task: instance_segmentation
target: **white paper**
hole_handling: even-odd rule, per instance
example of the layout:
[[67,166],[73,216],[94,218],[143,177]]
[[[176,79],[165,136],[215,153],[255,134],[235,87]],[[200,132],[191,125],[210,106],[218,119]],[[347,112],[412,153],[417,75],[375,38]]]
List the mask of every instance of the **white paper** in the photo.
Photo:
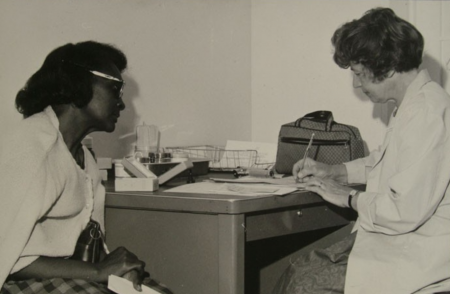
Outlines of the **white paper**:
[[230,183],[251,184],[262,183],[269,184],[286,187],[296,188],[300,190],[304,188],[305,184],[303,183],[297,183],[292,176],[281,178],[259,177],[247,176],[243,176],[243,177],[231,179],[217,178],[209,178],[215,182]]
[[226,183],[204,182],[195,183],[182,185],[171,189],[165,190],[164,192],[186,193],[203,194],[218,194],[227,195],[250,196],[275,195],[279,195],[279,196],[288,194],[298,190],[298,188],[294,187],[289,187],[266,184],[240,184]]
[[142,285],[142,292],[140,292],[134,289],[132,282],[128,280],[114,275],[110,275],[108,278],[108,289],[109,289],[119,294],[160,294],[160,293],[144,285]]

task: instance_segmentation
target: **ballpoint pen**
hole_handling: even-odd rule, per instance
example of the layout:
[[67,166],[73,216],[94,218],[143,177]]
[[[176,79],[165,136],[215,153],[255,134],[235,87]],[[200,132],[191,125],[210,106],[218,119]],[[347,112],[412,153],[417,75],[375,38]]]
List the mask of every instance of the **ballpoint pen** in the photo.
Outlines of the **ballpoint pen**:
[[315,133],[312,133],[310,140],[304,154],[302,163],[300,171],[301,170],[303,170],[305,166],[305,162],[307,157],[308,157],[308,154],[313,142],[313,140]]

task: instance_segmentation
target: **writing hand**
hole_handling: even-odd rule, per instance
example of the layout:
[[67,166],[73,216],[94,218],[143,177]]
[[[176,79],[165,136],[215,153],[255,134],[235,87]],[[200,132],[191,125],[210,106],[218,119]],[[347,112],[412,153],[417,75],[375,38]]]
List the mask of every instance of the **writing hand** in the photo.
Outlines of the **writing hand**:
[[329,178],[341,183],[347,183],[348,176],[346,168],[344,164],[334,165],[330,165],[315,161],[310,158],[306,158],[305,160],[301,160],[294,164],[292,172],[295,180],[298,182],[308,182],[312,178]]
[[319,177],[324,178],[328,176],[330,172],[329,173],[330,166],[319,162],[317,162],[310,158],[306,158],[299,161],[293,166],[292,172],[294,179],[298,182],[307,182],[310,177]]

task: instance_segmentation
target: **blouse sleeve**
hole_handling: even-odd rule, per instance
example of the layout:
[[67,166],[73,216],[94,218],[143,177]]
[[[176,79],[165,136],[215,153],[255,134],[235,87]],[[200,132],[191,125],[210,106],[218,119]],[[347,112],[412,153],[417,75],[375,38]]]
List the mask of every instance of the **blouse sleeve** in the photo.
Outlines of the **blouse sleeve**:
[[347,180],[349,184],[363,184],[367,182],[367,176],[370,171],[375,163],[379,161],[382,155],[381,149],[381,145],[378,150],[372,151],[367,157],[358,159],[345,163],[344,164],[347,170],[348,180]]
[[2,264],[0,267],[0,285],[2,285],[19,258],[30,237],[36,222],[43,214],[49,206],[49,202],[44,197],[44,190],[48,182],[46,179],[46,174],[42,169],[43,163],[31,164],[22,164],[15,162],[13,167],[7,163],[1,166],[0,177],[0,185],[2,188],[2,203],[0,210],[0,259]]

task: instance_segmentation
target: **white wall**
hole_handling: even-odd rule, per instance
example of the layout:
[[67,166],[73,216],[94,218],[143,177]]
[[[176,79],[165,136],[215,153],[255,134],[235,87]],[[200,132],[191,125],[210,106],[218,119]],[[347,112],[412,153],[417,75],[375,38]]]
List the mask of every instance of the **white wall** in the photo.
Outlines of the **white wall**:
[[[341,69],[332,61],[332,48],[330,40],[333,33],[343,23],[360,17],[368,10],[375,7],[390,7],[401,17],[410,21],[423,33],[425,40],[425,54],[423,67],[428,69],[433,78],[449,89],[448,76],[450,52],[450,2],[442,1],[401,1],[369,0],[365,1],[341,0],[302,1],[292,0],[275,1],[271,0],[252,0],[252,137],[253,141],[275,142],[281,124],[293,121],[309,112],[322,109],[333,111],[335,120],[342,123],[354,125],[358,127],[365,142],[367,151],[375,149],[382,142],[390,114],[393,109],[392,105],[373,104],[358,90],[352,89],[352,77],[350,71]],[[447,70],[442,66],[447,64]]]
[[371,149],[382,140],[385,126],[380,113],[380,108],[352,89],[351,72],[340,69],[332,59],[331,35],[343,23],[359,17],[370,8],[389,5],[389,1],[306,1],[286,0],[282,1],[262,0],[253,0],[252,5],[252,136],[255,141],[275,141],[281,124],[293,121],[309,112],[317,110],[331,110],[336,121],[357,126]]
[[409,18],[412,23],[418,27],[426,39],[425,56],[423,67],[428,69],[433,79],[438,82],[450,93],[450,1],[412,1],[409,6]]
[[142,122],[158,125],[162,131],[162,146],[178,146],[208,144],[223,145],[229,139],[276,143],[280,125],[292,121],[308,112],[321,109],[333,110],[336,121],[358,126],[369,150],[375,149],[382,140],[390,109],[386,106],[374,105],[351,87],[351,72],[339,68],[333,63],[330,39],[335,29],[344,22],[360,17],[368,9],[378,6],[391,6],[401,16],[417,23],[419,30],[423,29],[427,44],[426,53],[436,58],[429,58],[433,76],[444,81],[448,79],[448,75],[439,70],[439,61],[450,55],[448,42],[434,32],[437,24],[445,33],[445,21],[441,19],[450,6],[443,1],[396,1],[368,0],[364,1],[322,0],[81,0],[74,1],[66,0],[0,0],[0,63],[2,67],[0,74],[0,150],[3,143],[4,134],[21,118],[14,108],[14,97],[29,76],[39,68],[45,57],[52,49],[65,43],[91,39],[115,44],[125,52],[129,59],[129,68],[124,77],[127,83],[124,97],[127,106],[114,134],[95,134],[94,148],[99,156],[122,157],[132,150],[134,126]]
[[122,137],[134,131],[135,125],[143,122],[158,125],[162,131],[161,146],[203,144],[224,145],[227,138],[251,140],[250,41],[250,2],[237,0],[79,0],[75,1],[65,0],[0,0],[0,63],[2,67],[0,74],[0,134],[4,134],[20,117],[14,109],[14,99],[17,92],[31,75],[39,68],[45,57],[52,49],[66,43],[91,39],[115,44],[125,52],[129,59],[129,68],[124,77],[127,83],[124,96],[127,107],[122,115],[116,130],[113,134],[94,134],[94,148],[99,156],[122,157],[130,150],[135,136]]

